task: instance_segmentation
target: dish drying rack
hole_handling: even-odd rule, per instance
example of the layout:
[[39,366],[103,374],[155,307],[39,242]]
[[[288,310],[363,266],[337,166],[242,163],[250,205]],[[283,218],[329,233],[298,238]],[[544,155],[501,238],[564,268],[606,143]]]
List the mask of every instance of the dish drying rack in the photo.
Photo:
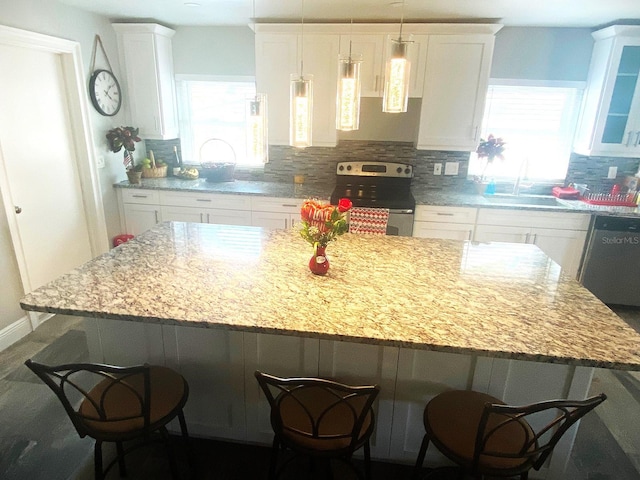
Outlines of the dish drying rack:
[[592,205],[615,206],[637,207],[639,203],[637,203],[640,192],[636,192],[623,194],[595,193],[586,191],[581,194],[580,199],[584,202]]

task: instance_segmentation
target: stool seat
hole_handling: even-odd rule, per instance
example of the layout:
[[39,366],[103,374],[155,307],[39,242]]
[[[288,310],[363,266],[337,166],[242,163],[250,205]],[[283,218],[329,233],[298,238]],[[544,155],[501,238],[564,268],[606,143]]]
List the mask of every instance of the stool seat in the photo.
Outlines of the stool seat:
[[[512,406],[493,396],[480,392],[468,390],[451,390],[437,395],[426,405],[423,415],[425,433],[414,469],[413,479],[418,479],[430,440],[442,454],[454,462],[466,473],[478,479],[485,475],[504,477],[520,476],[520,480],[527,480],[530,469],[539,470],[559,440],[574,423],[606,399],[606,395],[602,394],[583,400],[550,400],[523,406]],[[531,427],[534,417],[535,421],[536,428]]]

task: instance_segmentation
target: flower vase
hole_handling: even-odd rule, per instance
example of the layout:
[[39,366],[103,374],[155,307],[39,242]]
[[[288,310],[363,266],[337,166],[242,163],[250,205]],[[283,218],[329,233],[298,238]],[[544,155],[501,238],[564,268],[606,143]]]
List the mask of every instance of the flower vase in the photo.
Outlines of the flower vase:
[[128,179],[130,184],[140,184],[141,182],[141,178],[142,172],[138,171],[135,171],[131,169],[126,171]]
[[312,273],[316,275],[325,275],[329,268],[329,261],[325,254],[326,246],[317,245],[314,249],[314,254],[311,258],[309,262],[309,268]]

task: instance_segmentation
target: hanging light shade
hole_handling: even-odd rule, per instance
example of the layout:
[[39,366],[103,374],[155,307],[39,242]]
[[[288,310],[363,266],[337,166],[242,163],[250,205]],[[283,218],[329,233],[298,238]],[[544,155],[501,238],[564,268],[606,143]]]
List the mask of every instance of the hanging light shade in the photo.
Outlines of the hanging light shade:
[[411,65],[408,56],[408,52],[410,41],[404,41],[401,37],[397,39],[390,39],[388,46],[387,62],[385,72],[385,80],[383,102],[383,112],[390,113],[399,113],[406,112],[407,108]]
[[247,119],[246,124],[247,154],[248,158],[251,163],[268,163],[268,140],[267,117],[267,94],[257,93],[247,98],[246,107],[247,107],[246,116]]
[[313,100],[313,75],[305,75],[291,74],[290,93],[290,145],[299,148],[304,148],[311,145],[312,139],[312,122]]
[[350,131],[359,129],[360,99],[361,86],[360,75],[360,69],[362,62],[362,54],[339,55],[338,70],[338,78],[336,104],[336,129],[344,131]]

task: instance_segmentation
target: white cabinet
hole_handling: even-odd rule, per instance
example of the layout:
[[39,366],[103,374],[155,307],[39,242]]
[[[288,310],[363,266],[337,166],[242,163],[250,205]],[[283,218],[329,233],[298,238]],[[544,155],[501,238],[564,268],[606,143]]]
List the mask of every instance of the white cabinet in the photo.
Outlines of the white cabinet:
[[295,228],[300,220],[300,210],[302,203],[300,200],[285,198],[255,196],[251,198],[251,225],[265,228],[270,230],[275,229],[286,229]]
[[337,136],[335,126],[335,103],[337,79],[337,63],[339,48],[339,35],[306,32],[300,36],[300,27],[296,25],[256,25],[255,30],[256,70],[257,88],[268,95],[269,145],[289,145],[290,85],[290,74],[300,74],[301,60],[303,60],[303,75],[313,75],[313,99],[312,146],[336,146]]
[[640,26],[612,26],[593,33],[595,40],[587,85],[574,147],[577,153],[595,156],[605,156],[640,157]]
[[463,207],[429,206],[421,205],[417,205],[415,213],[415,218],[413,232],[414,237],[447,239],[462,240],[471,240],[473,236],[477,212],[477,208]]
[[168,139],[178,137],[178,132],[171,38],[175,32],[168,28],[155,24],[119,24],[112,24],[117,33],[120,61],[125,80],[123,87],[125,92],[124,103],[128,108],[130,124],[136,125],[140,130],[140,137],[154,139]]
[[429,36],[424,77],[424,81],[417,146],[418,149],[459,151],[471,151],[475,149],[479,139],[494,43],[494,33],[487,34],[435,35]]
[[162,221],[176,221],[236,225],[251,225],[251,202],[250,197],[239,195],[229,195],[205,193],[163,191],[160,196],[162,217]]
[[125,233],[134,235],[138,235],[151,228],[162,221],[160,206],[159,191],[136,189],[119,189],[119,197],[121,206],[122,224]]
[[[354,35],[344,34],[340,35],[340,54],[348,54],[351,49],[351,54],[361,54],[363,61],[361,68],[361,97],[382,97],[384,88],[384,77],[388,42],[392,39],[398,39],[398,31],[391,32],[385,33],[359,34]],[[411,63],[409,96],[418,98],[422,96],[427,47],[429,35],[411,35],[411,43],[409,47],[409,59]],[[403,38],[408,39],[410,34]]]
[[564,212],[531,212],[519,210],[489,209],[479,209],[474,238],[475,241],[490,242],[534,243],[571,276],[576,277],[580,262],[590,218],[589,214],[575,214]]

